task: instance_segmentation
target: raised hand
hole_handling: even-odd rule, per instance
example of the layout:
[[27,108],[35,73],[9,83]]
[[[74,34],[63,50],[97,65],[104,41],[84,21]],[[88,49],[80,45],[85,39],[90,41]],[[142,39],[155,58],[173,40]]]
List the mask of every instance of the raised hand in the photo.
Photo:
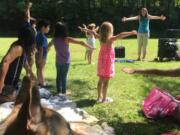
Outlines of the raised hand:
[[83,28],[80,26],[77,27],[81,30],[80,31],[84,32],[83,31]]
[[83,26],[83,27],[87,29],[87,27],[84,23]]
[[28,8],[29,10],[32,6],[32,2],[33,1],[29,0],[28,4]]
[[123,17],[121,21],[124,22],[126,21],[127,17]]
[[160,16],[161,20],[163,20],[163,21],[167,18],[163,15]]
[[95,29],[95,32],[98,32],[99,28],[99,27],[98,25]]
[[132,30],[132,34],[135,35],[137,35],[137,31],[136,30]]

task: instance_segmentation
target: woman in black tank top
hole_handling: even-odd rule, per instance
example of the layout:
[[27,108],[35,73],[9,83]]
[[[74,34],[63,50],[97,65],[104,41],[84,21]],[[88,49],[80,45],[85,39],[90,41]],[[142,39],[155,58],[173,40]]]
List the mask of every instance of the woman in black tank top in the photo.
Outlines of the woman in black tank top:
[[[24,27],[20,29],[18,33],[18,40],[13,43],[10,48],[6,54],[3,58],[0,64],[0,93],[4,94],[2,95],[9,93],[13,93],[13,90],[9,90],[11,91],[6,93],[4,89],[7,86],[9,86],[16,90],[18,89],[18,83],[19,79],[23,66],[25,62],[25,57],[31,55],[33,52],[35,48],[35,34],[32,28],[30,27]],[[33,75],[32,71],[29,71],[30,75]]]

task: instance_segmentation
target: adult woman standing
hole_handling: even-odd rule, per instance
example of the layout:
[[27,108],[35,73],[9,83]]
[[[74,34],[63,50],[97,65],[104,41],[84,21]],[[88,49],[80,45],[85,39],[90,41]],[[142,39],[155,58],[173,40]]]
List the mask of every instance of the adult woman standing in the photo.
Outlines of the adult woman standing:
[[142,58],[142,60],[144,60],[146,56],[146,50],[148,43],[148,39],[150,34],[150,30],[149,25],[150,20],[160,20],[164,21],[166,18],[166,17],[162,15],[160,16],[153,16],[149,14],[147,9],[146,8],[142,8],[140,11],[140,14],[138,16],[126,18],[127,17],[123,17],[122,20],[123,22],[130,21],[139,20],[139,25],[137,39],[138,37],[138,57],[137,59],[138,61],[141,60],[141,54],[143,55]]

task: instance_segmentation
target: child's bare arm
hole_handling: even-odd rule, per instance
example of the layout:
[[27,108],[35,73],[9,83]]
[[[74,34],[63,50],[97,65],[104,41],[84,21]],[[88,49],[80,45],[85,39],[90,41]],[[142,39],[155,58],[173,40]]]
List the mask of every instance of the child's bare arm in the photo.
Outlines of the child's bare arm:
[[122,71],[126,73],[133,74],[139,74],[154,75],[162,76],[173,77],[180,77],[180,68],[176,69],[166,70],[152,69],[135,69],[127,68],[123,68]]
[[31,18],[30,11],[31,7],[32,9],[32,1],[29,1],[25,10],[25,17],[24,15],[25,21],[30,22],[30,20],[34,20],[35,22],[36,19],[32,17]]
[[17,46],[16,47],[12,47],[7,53],[2,60],[1,64],[0,65],[0,94],[2,91],[3,86],[4,88],[4,81],[9,68],[9,65],[18,57],[22,55],[22,51],[23,52],[21,47]]
[[166,18],[166,17],[162,15],[160,16],[155,16],[149,15],[148,18],[152,20],[160,20],[164,21]]
[[78,28],[83,32],[87,32],[94,35],[97,39],[98,38],[100,37],[99,34],[92,30],[86,29],[88,28],[83,28],[79,26]]
[[113,42],[119,39],[121,39],[129,36],[136,35],[137,35],[137,31],[134,30],[130,32],[123,32],[119,34],[112,37],[111,37],[110,41],[111,39],[111,42]]
[[130,18],[124,17],[122,18],[122,22],[131,21],[138,20],[139,18],[139,16],[134,16],[136,17],[128,17]]
[[97,32],[98,32],[99,28],[99,26],[97,26],[94,31]]
[[76,39],[71,37],[67,37],[67,42],[69,43],[78,44],[83,46],[87,48],[94,49],[94,48],[85,42],[83,41],[76,40]]

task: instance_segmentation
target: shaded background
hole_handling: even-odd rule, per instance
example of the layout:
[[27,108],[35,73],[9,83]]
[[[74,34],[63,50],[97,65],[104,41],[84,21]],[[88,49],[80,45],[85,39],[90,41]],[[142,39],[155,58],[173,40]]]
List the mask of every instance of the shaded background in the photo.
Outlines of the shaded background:
[[[50,34],[52,33],[54,24],[58,21],[63,21],[67,23],[69,29],[69,33],[74,36],[81,36],[79,31],[77,28],[78,25],[91,23],[93,22],[99,25],[104,21],[108,21],[112,22],[115,28],[115,33],[123,31],[129,31],[127,30],[137,29],[138,25],[138,21],[123,23],[121,22],[121,18],[125,16],[129,17],[130,16],[134,16],[138,14],[141,7],[147,7],[150,14],[155,15],[159,15],[163,14],[163,15],[167,16],[167,20],[165,22],[157,21],[152,21],[150,26],[151,30],[151,37],[159,37],[164,35],[167,29],[172,28],[179,29],[180,27],[179,22],[180,24],[180,0],[33,0],[33,6],[31,12],[31,16],[32,16],[38,19],[48,19],[51,23],[51,30]],[[0,36],[15,36],[18,28],[19,28],[23,21],[23,15],[24,10],[27,0],[0,0]]]

